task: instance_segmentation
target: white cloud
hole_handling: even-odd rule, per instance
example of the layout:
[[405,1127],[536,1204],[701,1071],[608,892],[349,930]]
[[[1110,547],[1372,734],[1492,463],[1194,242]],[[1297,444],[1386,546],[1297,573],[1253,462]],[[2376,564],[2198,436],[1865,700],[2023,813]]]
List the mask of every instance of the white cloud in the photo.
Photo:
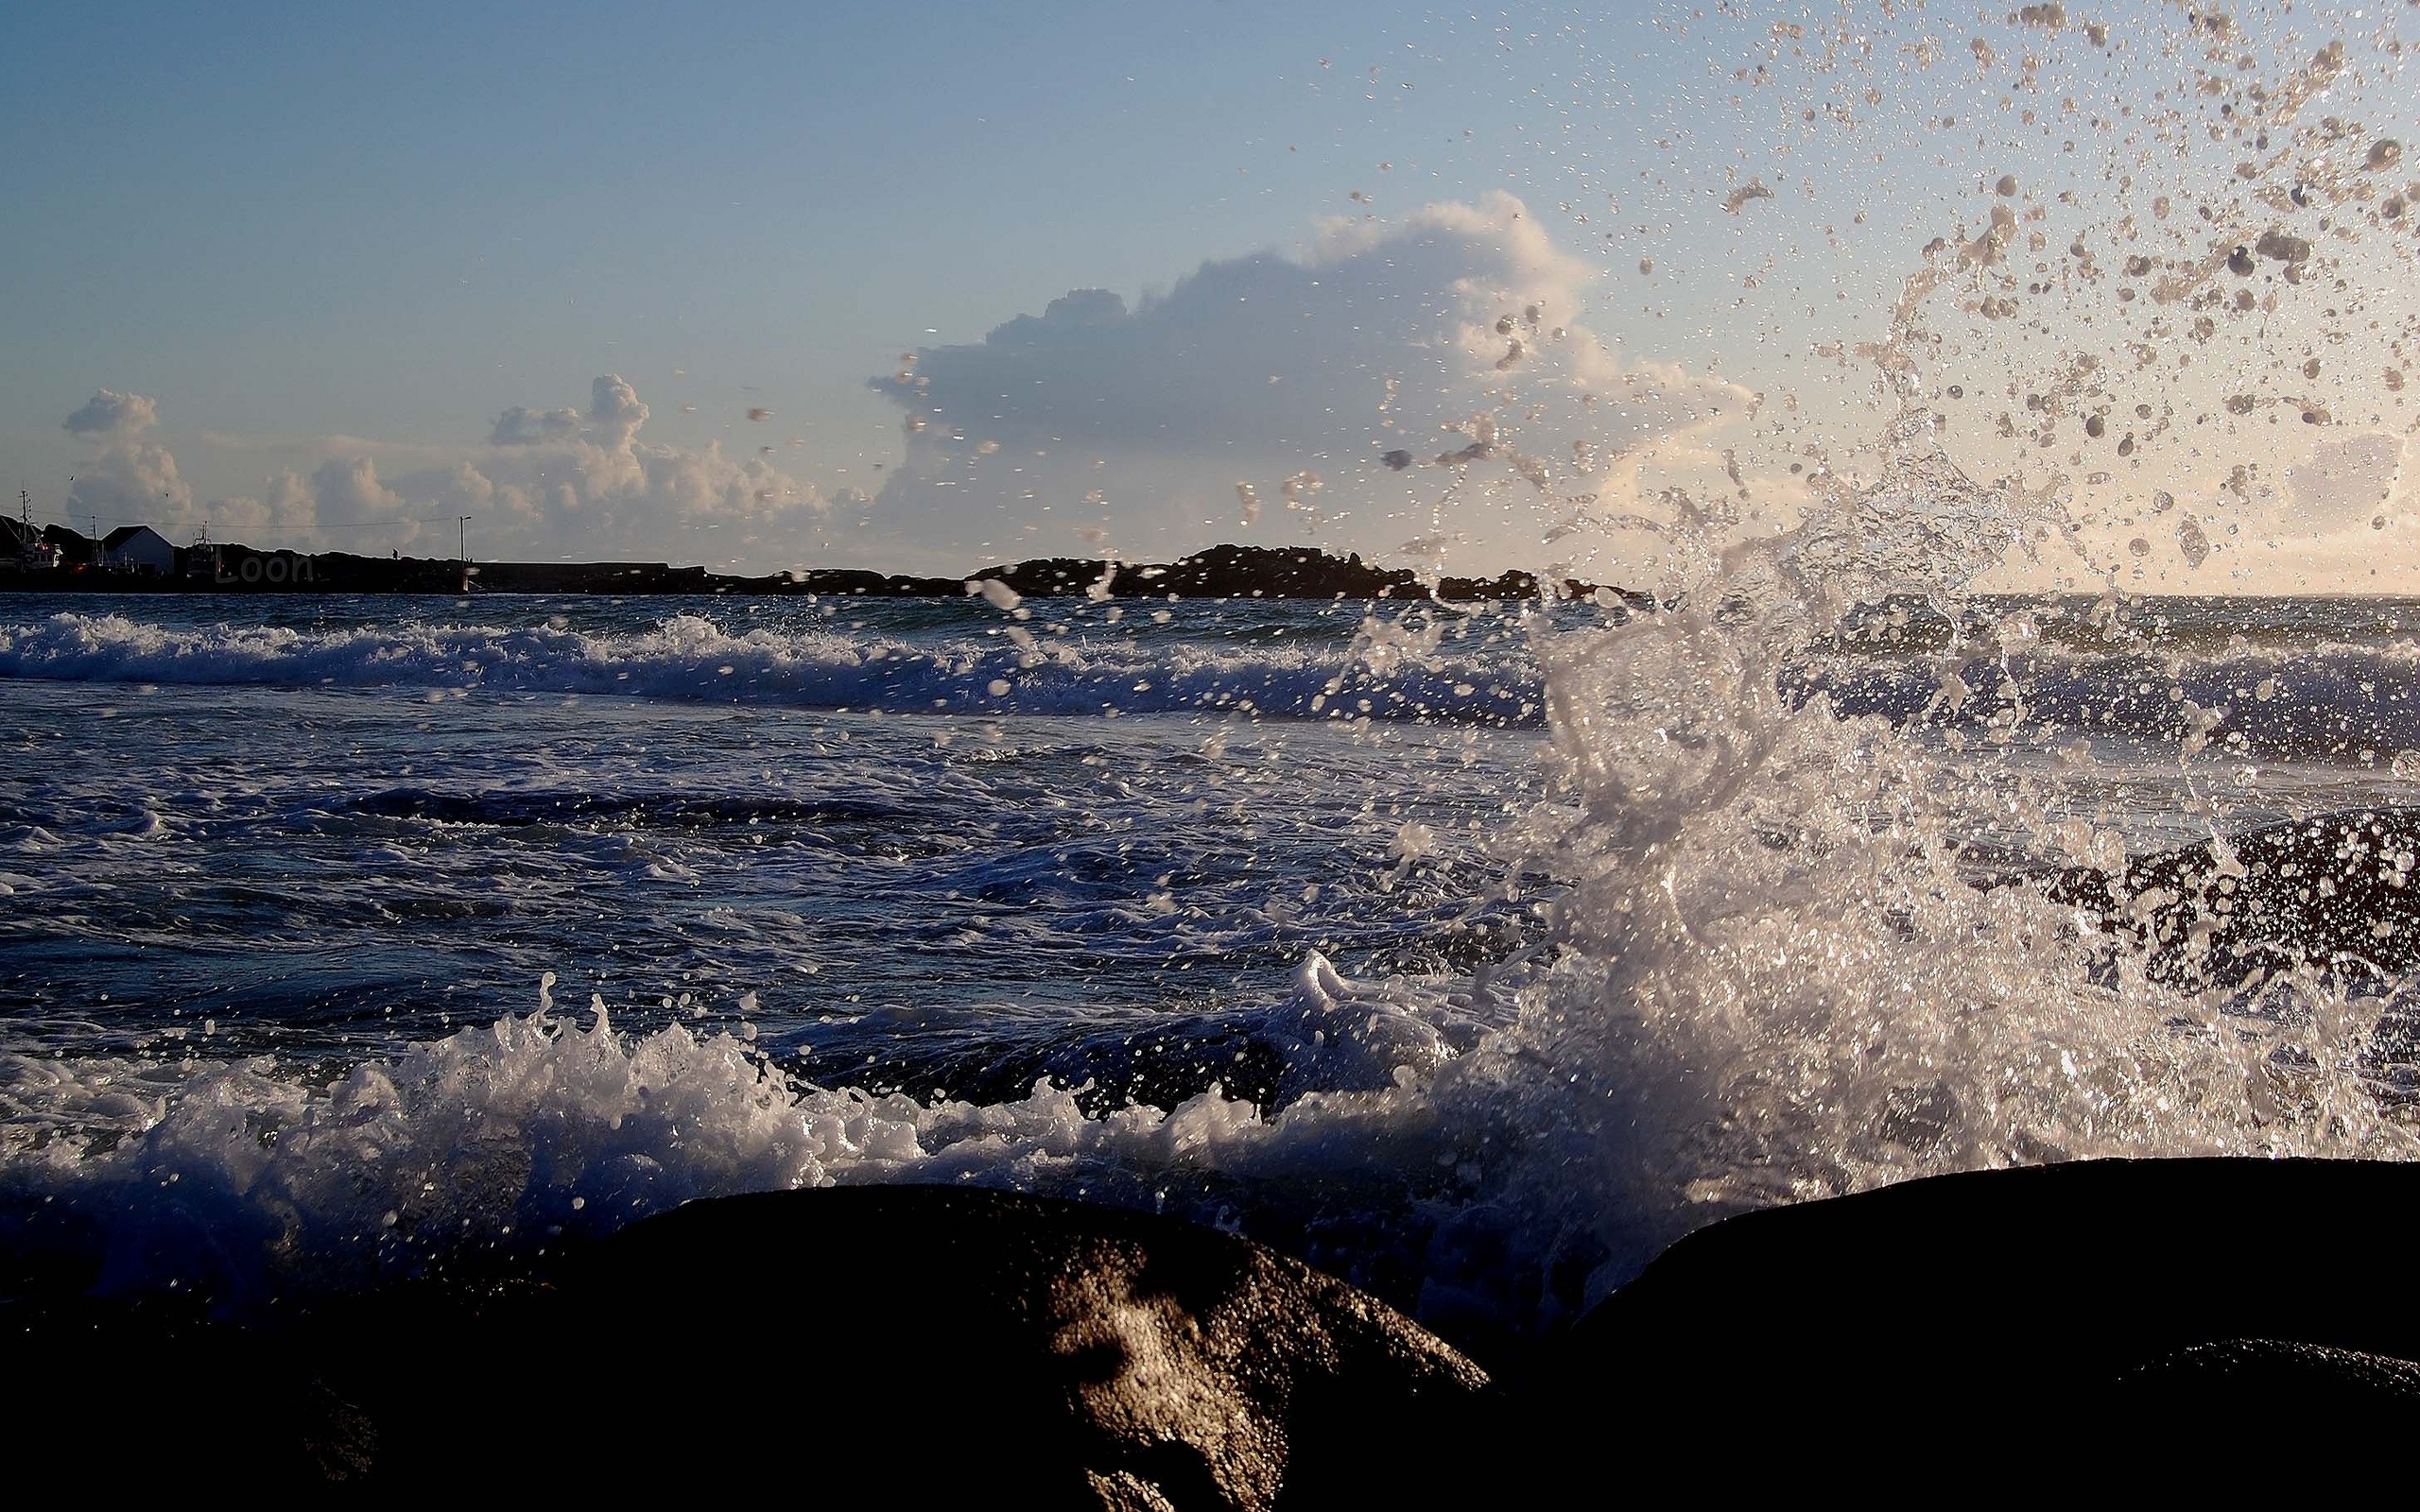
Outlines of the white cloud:
[[138,437],[156,422],[157,407],[149,398],[103,389],[68,424],[100,443],[70,490],[77,515],[98,514],[104,525],[148,521],[182,536],[207,524],[215,539],[268,546],[382,553],[401,547],[452,553],[458,515],[470,514],[474,551],[486,558],[647,559],[767,571],[832,558],[825,543],[836,504],[854,513],[872,502],[854,490],[829,494],[783,472],[764,456],[732,459],[717,444],[699,449],[647,444],[638,438],[649,410],[628,380],[611,373],[594,380],[589,410],[510,408],[498,418],[486,443],[449,448],[329,438],[315,444],[325,457],[314,467],[280,469],[253,491],[198,502],[166,448]]
[[2294,509],[2289,520],[2317,534],[2356,524],[2366,524],[2394,492],[2402,465],[2403,442],[2398,437],[2368,432],[2319,446],[2309,457],[2287,468],[2286,476]]
[[1108,290],[1078,290],[970,345],[928,349],[873,387],[906,410],[908,457],[881,493],[887,515],[995,540],[1003,555],[1080,550],[1078,532],[1103,526],[1129,554],[1162,555],[1224,539],[1316,541],[1366,551],[1456,541],[1500,559],[1532,559],[1544,530],[1613,482],[1615,462],[1631,449],[1744,407],[1749,396],[1728,384],[1621,360],[1582,319],[1592,269],[1559,250],[1517,199],[1498,193],[1477,204],[1433,204],[1400,220],[1333,222],[1299,258],[1269,253],[1206,264],[1166,294],[1132,309]]
[[578,434],[582,422],[580,414],[575,409],[535,410],[516,404],[505,410],[494,422],[489,439],[491,445],[528,445],[566,439]]
[[618,375],[603,375],[593,380],[590,417],[600,432],[599,444],[609,449],[626,449],[631,444],[637,432],[649,416],[648,407],[639,400],[633,387]]
[[452,550],[456,515],[471,514],[474,555],[494,558],[666,560],[756,571],[851,559],[918,570],[1064,551],[1162,557],[1223,540],[1315,542],[1332,549],[1422,557],[1459,572],[1572,557],[1563,527],[1623,512],[1655,491],[1642,472],[1705,451],[1703,432],[1751,397],[1727,382],[1621,358],[1585,320],[1593,270],[1559,249],[1515,198],[1496,194],[1477,204],[1434,204],[1399,219],[1332,222],[1302,251],[1214,262],[1132,309],[1109,291],[1080,290],[995,329],[982,343],[928,350],[874,387],[905,410],[907,456],[876,502],[854,490],[828,492],[782,470],[769,445],[745,455],[646,441],[649,407],[622,375],[596,376],[584,408],[515,405],[497,416],[483,439],[451,447],[326,438],[252,491],[197,504],[165,449],[140,437],[157,419],[151,400],[104,389],[69,424],[99,443],[88,492],[107,512],[277,545],[381,553],[392,547]]
[[146,396],[103,387],[64,421],[64,429],[78,436],[111,438],[129,437],[154,426],[157,420],[157,402]]
[[190,506],[193,491],[181,476],[175,458],[165,447],[138,438],[157,422],[157,404],[151,397],[104,387],[64,421],[65,430],[96,442],[95,454],[79,467],[68,489],[68,506],[72,522],[88,530],[95,520],[103,533],[121,524],[170,518]]
[[302,548],[324,545],[317,527],[319,494],[313,483],[287,470],[271,478],[265,497],[242,495],[214,501],[205,507],[192,507],[172,523],[182,525],[207,524],[213,540],[240,541],[262,547]]
[[178,515],[192,505],[192,490],[180,475],[175,457],[164,446],[130,439],[115,439],[105,445],[74,477],[68,491],[71,515],[78,524],[88,516],[98,516],[104,532],[121,524],[139,523]]
[[285,473],[268,500],[236,500],[279,528],[316,527],[331,547],[381,550],[432,540],[450,546],[456,516],[469,514],[475,556],[502,558],[668,560],[762,571],[804,564],[831,555],[821,544],[836,503],[855,510],[870,502],[860,493],[829,494],[785,472],[764,457],[732,458],[716,443],[700,449],[648,444],[638,438],[650,411],[628,379],[611,373],[594,379],[588,411],[513,406],[498,417],[485,444],[447,455],[423,447],[383,449],[407,465],[385,477],[364,449],[333,457],[306,479]]
[[823,555],[819,542],[836,501],[854,507],[868,502],[859,494],[831,495],[783,472],[762,456],[732,459],[715,442],[702,450],[645,443],[638,438],[650,411],[626,378],[609,373],[594,380],[588,412],[509,410],[497,421],[488,446],[444,465],[417,467],[384,485],[401,507],[451,517],[470,513],[482,556],[660,559],[766,570],[806,563]]

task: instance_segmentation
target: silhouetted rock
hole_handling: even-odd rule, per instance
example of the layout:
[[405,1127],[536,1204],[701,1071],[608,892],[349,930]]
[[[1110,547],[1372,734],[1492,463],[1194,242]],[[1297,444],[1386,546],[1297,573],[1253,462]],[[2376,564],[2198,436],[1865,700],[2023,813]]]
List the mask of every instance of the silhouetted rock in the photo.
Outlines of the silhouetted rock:
[[[1338,558],[1316,549],[1219,545],[1170,563],[1115,563],[1092,558],[1048,558],[989,567],[963,577],[880,574],[863,569],[810,569],[756,576],[736,576],[661,562],[462,562],[454,559],[260,551],[236,543],[182,549],[179,571],[167,576],[82,569],[0,574],[0,590],[85,593],[278,593],[309,592],[441,593],[497,593],[606,595],[696,594],[959,597],[968,583],[995,578],[1022,596],[1333,599],[1426,598],[1430,589],[1410,570],[1373,568],[1355,555]],[[1442,577],[1435,596],[1450,601],[1539,597],[1540,582],[1528,572],[1509,571],[1494,578]],[[1583,599],[1598,592],[1594,585],[1566,580],[1562,596]],[[1624,593],[1629,607],[1644,607],[1647,597]]]
[[2110,1394],[2115,1406],[2139,1427],[2163,1426],[2188,1431],[2255,1408],[2267,1434],[2299,1427],[2336,1439],[2386,1428],[2408,1430],[2420,1422],[2420,1363],[2380,1354],[2276,1339],[2229,1339],[2189,1347],[2143,1365],[2119,1379]]
[[[1430,588],[1411,570],[1370,567],[1356,553],[1340,558],[1312,548],[1273,548],[1219,545],[1166,564],[1119,563],[1105,585],[1101,582],[1111,564],[1093,558],[1055,558],[988,567],[968,580],[996,579],[1024,597],[1046,597],[1100,591],[1113,597],[1332,599],[1426,598]],[[1494,578],[1444,577],[1437,581],[1437,597],[1450,601],[1540,597],[1540,583],[1532,574],[1512,569]],[[1569,580],[1561,586],[1564,597],[1582,598],[1596,593],[1595,586]],[[1650,602],[1644,595],[1622,595],[1634,609]]]
[[[2099,1161],[1948,1176],[1733,1217],[1683,1239],[1575,1326],[1531,1400],[1547,1445],[1609,1430],[1661,1455],[1716,1454],[1735,1469],[1805,1470],[1804,1454],[1882,1439],[1898,1464],[1947,1457],[2044,1456],[2123,1438],[2131,1424],[2112,1413],[2155,1414],[2208,1387],[2213,1376],[2189,1351],[2220,1341],[2272,1340],[2267,1354],[2227,1356],[2239,1386],[2313,1370],[2366,1400],[2405,1389],[2402,1367],[2298,1352],[2306,1347],[2404,1361],[2420,1355],[2420,1317],[2392,1291],[2420,1239],[2420,1165],[2362,1161],[2182,1160]],[[2257,1414],[2273,1403],[2238,1399],[2238,1410]]]
[[[1369,567],[1356,555],[1340,558],[1312,548],[1270,548],[1219,545],[1167,564],[1118,563],[1104,592],[1115,597],[1252,597],[1332,599],[1338,597],[1367,599],[1422,593],[1411,572]],[[1055,558],[992,567],[974,575],[977,579],[994,578],[1028,598],[1087,593],[1099,583],[1111,564],[1092,558]]]
[[29,1358],[48,1363],[30,1410],[52,1451],[112,1464],[112,1481],[194,1478],[215,1464],[242,1465],[254,1486],[356,1481],[383,1495],[510,1491],[699,1494],[715,1486],[784,1486],[808,1501],[866,1497],[912,1504],[1241,1508],[1413,1503],[1456,1481],[1474,1435],[1498,1427],[1485,1375],[1436,1338],[1354,1289],[1241,1238],[1149,1214],[964,1188],[882,1187],[759,1194],[700,1202],[622,1229],[534,1285],[413,1284],[340,1301],[300,1327],[260,1333],[79,1301],[36,1319],[39,1355],[17,1354],[12,1380],[34,1382]]

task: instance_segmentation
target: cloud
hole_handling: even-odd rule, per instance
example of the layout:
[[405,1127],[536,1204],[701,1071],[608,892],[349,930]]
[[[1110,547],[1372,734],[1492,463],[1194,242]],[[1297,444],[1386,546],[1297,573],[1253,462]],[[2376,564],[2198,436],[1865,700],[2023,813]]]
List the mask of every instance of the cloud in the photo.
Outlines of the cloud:
[[96,442],[95,454],[79,467],[68,489],[70,519],[88,529],[95,519],[103,533],[120,524],[170,518],[192,504],[192,490],[180,475],[176,460],[166,447],[139,439],[140,434],[157,424],[157,403],[148,397],[104,387],[65,420],[64,429]]
[[504,411],[493,424],[489,439],[491,445],[532,445],[566,439],[577,435],[581,425],[580,414],[575,409],[535,410],[516,404]]
[[175,457],[164,446],[128,439],[110,441],[75,475],[68,491],[71,516],[80,523],[87,516],[98,516],[104,532],[123,523],[140,523],[176,516],[191,506],[193,490],[181,478]]
[[176,524],[207,524],[214,540],[241,541],[263,547],[302,548],[325,545],[318,529],[319,493],[313,482],[286,470],[271,478],[265,497],[239,495],[214,501],[205,507],[189,507]]
[[157,424],[157,402],[142,395],[103,387],[64,421],[64,428],[74,435],[110,438],[133,436]]
[[1386,551],[1416,535],[1523,554],[1576,498],[1593,498],[1626,451],[1745,407],[1749,395],[1728,384],[1622,360],[1582,319],[1593,270],[1558,249],[1518,199],[1498,193],[1476,204],[1434,204],[1395,221],[1354,220],[1324,225],[1306,253],[1218,260],[1132,309],[1113,291],[1082,288],[994,328],[980,343],[927,349],[873,386],[905,411],[907,459],[882,491],[883,507],[902,519],[985,533],[1003,549],[1077,550],[1077,531],[1104,529],[1129,554],[1160,554],[1224,540],[1310,541]]
[[418,508],[444,519],[471,513],[482,555],[656,559],[769,568],[798,565],[830,554],[820,545],[835,504],[856,509],[871,502],[857,492],[827,493],[777,469],[762,456],[732,459],[715,443],[701,449],[648,444],[638,438],[650,411],[627,378],[610,373],[594,379],[588,412],[512,408],[498,418],[487,447],[442,465],[415,468],[380,486],[405,509]]
[[593,381],[591,408],[585,416],[571,407],[538,411],[517,404],[499,414],[488,438],[491,445],[535,445],[571,440],[589,428],[600,445],[610,449],[628,448],[649,415],[648,406],[639,399],[633,387],[619,375],[602,375]]
[[2393,494],[2402,464],[2403,443],[2397,437],[2369,432],[2319,446],[2310,457],[2288,467],[2286,476],[2294,509],[2289,520],[2318,534],[2367,523]]
[[648,444],[638,436],[650,412],[628,379],[610,373],[593,381],[589,409],[512,407],[499,415],[485,443],[448,447],[323,438],[318,465],[274,472],[259,490],[199,502],[165,447],[138,438],[158,417],[152,400],[104,388],[68,424],[99,444],[70,490],[75,512],[100,516],[104,526],[146,521],[181,534],[207,525],[215,539],[268,546],[383,553],[390,549],[454,550],[457,516],[473,515],[470,537],[477,556],[505,558],[664,560],[765,571],[827,560],[835,509],[855,520],[873,501],[855,490],[827,492],[784,472],[764,456],[732,459],[717,445],[697,449]]
[[265,496],[223,500],[212,506],[214,520],[279,533],[285,544],[306,536],[322,545],[357,550],[452,546],[457,516],[469,514],[475,555],[500,558],[668,560],[765,571],[830,558],[824,543],[834,507],[858,511],[872,502],[860,492],[827,492],[784,472],[763,457],[729,458],[717,443],[702,449],[647,444],[638,436],[650,411],[628,379],[609,373],[593,380],[589,409],[510,407],[498,416],[484,445],[446,451],[419,446],[377,450],[406,464],[388,477],[360,443],[348,443],[308,475],[282,472]]
[[631,385],[618,375],[603,375],[593,381],[590,418],[596,423],[601,435],[600,444],[610,449],[627,449],[634,439],[636,433],[649,416],[648,407],[640,400]]
[[1163,557],[1229,539],[1420,558],[1464,572],[1570,558],[1569,533],[1640,505],[1679,459],[1709,467],[1708,428],[1747,410],[1751,395],[1704,375],[1624,359],[1586,320],[1594,270],[1560,250],[1516,198],[1495,194],[1476,204],[1435,204],[1396,219],[1326,223],[1304,250],[1216,261],[1133,306],[1111,290],[1079,289],[966,345],[926,349],[872,386],[901,408],[907,454],[879,496],[820,488],[781,470],[769,446],[741,455],[647,441],[649,406],[623,375],[596,376],[585,405],[512,405],[459,446],[321,439],[312,460],[271,474],[258,490],[197,505],[164,449],[139,437],[157,421],[151,401],[103,389],[69,424],[97,441],[93,496],[106,490],[128,518],[211,526],[215,537],[319,549],[452,548],[456,516],[469,514],[474,554],[493,558],[670,560],[758,570],[840,560],[957,570],[1018,556],[1075,552]]

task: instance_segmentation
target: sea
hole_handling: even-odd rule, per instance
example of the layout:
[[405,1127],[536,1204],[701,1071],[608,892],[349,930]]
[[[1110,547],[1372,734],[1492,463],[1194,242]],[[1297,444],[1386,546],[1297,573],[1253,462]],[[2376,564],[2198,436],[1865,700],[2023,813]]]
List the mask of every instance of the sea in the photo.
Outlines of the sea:
[[2420,599],[1892,596],[1814,609],[1748,575],[1638,610],[1619,603],[812,597],[0,595],[0,1241],[109,1293],[179,1293],[235,1318],[406,1277],[523,1265],[689,1199],[750,1191],[874,1182],[963,1182],[1167,1211],[1257,1238],[1359,1284],[1470,1348],[1551,1333],[1690,1228],[1733,1212],[1946,1171],[2106,1155],[2410,1155],[2409,1098],[2365,1053],[2396,978],[2319,971],[2235,989],[2164,984],[2134,947],[2046,896],[2039,877],[2297,818],[2420,803]]

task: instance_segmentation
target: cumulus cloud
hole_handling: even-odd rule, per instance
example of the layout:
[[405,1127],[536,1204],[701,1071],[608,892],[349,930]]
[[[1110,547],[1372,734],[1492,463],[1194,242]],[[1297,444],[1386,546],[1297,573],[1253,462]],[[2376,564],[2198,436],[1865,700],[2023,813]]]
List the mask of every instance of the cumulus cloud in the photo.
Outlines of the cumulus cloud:
[[64,421],[64,429],[78,436],[113,438],[131,436],[152,427],[157,421],[157,402],[146,396],[103,387]]
[[511,407],[497,418],[485,442],[450,448],[328,438],[317,466],[279,470],[256,491],[198,502],[168,451],[139,435],[156,422],[157,407],[148,398],[105,389],[69,420],[69,428],[95,439],[95,453],[70,488],[75,512],[100,515],[104,526],[146,521],[183,534],[207,524],[215,540],[306,549],[453,551],[457,515],[474,515],[471,536],[476,555],[498,558],[668,560],[767,571],[826,559],[836,507],[856,521],[872,499],[852,490],[829,493],[779,470],[767,457],[731,458],[717,444],[699,449],[648,444],[639,436],[650,411],[628,379],[609,373],[594,380],[588,409]]
[[86,516],[98,516],[104,531],[122,524],[178,517],[189,509],[194,498],[190,486],[181,477],[175,458],[164,446],[129,439],[112,440],[85,464],[69,486],[70,513],[78,520]]
[[210,509],[231,536],[251,528],[275,532],[284,544],[307,537],[319,544],[354,549],[453,549],[455,517],[471,514],[474,554],[490,558],[648,559],[768,570],[807,563],[831,555],[822,545],[835,507],[856,511],[872,502],[859,492],[828,493],[756,457],[732,459],[716,443],[701,449],[648,444],[639,438],[650,410],[627,378],[611,373],[594,379],[588,409],[513,407],[499,415],[485,443],[450,455],[424,447],[396,448],[407,464],[388,476],[373,457],[348,444],[306,476],[290,471],[274,477],[265,495],[218,501]]
[[582,422],[580,414],[575,409],[534,410],[516,404],[505,410],[495,421],[489,438],[491,445],[532,445],[566,439],[579,434]]
[[[759,570],[800,564],[822,555],[819,539],[836,504],[854,509],[869,503],[861,493],[831,494],[786,473],[762,457],[732,458],[716,443],[701,449],[648,444],[639,438],[650,410],[627,378],[608,373],[594,379],[588,411],[509,409],[497,420],[486,447],[442,465],[418,467],[376,485],[402,509],[419,508],[445,520],[467,512],[486,556],[623,558],[749,565]],[[313,481],[323,509],[335,510],[327,468]],[[348,500],[347,507],[370,507],[365,500]]]
[[314,481],[286,470],[271,477],[264,496],[236,495],[188,508],[176,524],[207,524],[214,540],[241,541],[257,546],[301,549],[325,545],[318,527],[319,494]]
[[598,428],[601,445],[609,449],[627,449],[649,415],[648,407],[640,400],[631,385],[618,375],[602,375],[593,380],[590,417]]
[[494,423],[488,440],[491,445],[535,445],[570,440],[588,429],[606,449],[627,448],[649,415],[648,406],[640,400],[632,385],[619,375],[602,375],[593,381],[591,407],[586,415],[568,407],[542,411],[516,404],[503,411]]
[[104,387],[65,420],[64,429],[95,442],[95,452],[78,471],[68,490],[69,514],[78,522],[96,518],[103,533],[118,525],[177,517],[192,506],[192,489],[181,476],[174,455],[164,446],[139,438],[157,422],[157,403],[148,397]]
[[2288,490],[2295,508],[2289,520],[2316,533],[2367,524],[2393,494],[2402,467],[2404,442],[2397,437],[2369,432],[2319,446],[2309,457],[2287,469]]
[[1516,549],[1610,482],[1616,462],[1632,449],[1745,407],[1748,396],[1729,384],[1622,360],[1582,319],[1592,269],[1559,250],[1517,199],[1498,193],[1476,204],[1433,204],[1400,220],[1331,223],[1301,257],[1268,253],[1212,263],[1134,309],[1110,290],[1081,289],[997,327],[979,343],[925,350],[873,386],[905,410],[907,458],[881,494],[887,513],[994,528],[1003,547],[1070,550],[1077,531],[1104,529],[1130,554],[1184,550],[1219,539],[1312,540],[1367,550],[1454,541]]
[[312,462],[271,475],[258,491],[197,505],[165,450],[143,438],[157,415],[149,399],[103,389],[68,422],[97,448],[87,491],[109,514],[211,525],[216,537],[316,548],[451,550],[456,515],[470,514],[476,556],[675,561],[764,569],[851,558],[917,569],[1073,551],[1162,557],[1228,539],[1419,558],[1458,570],[1552,564],[1568,536],[1653,495],[1641,469],[1685,454],[1705,464],[1708,427],[1746,410],[1751,396],[1721,380],[1623,358],[1586,320],[1593,269],[1560,250],[1516,198],[1498,194],[1475,204],[1435,204],[1395,220],[1325,224],[1305,250],[1215,261],[1133,307],[1110,290],[1079,290],[997,327],[982,342],[919,351],[873,387],[901,408],[907,453],[879,497],[824,490],[782,471],[771,456],[648,442],[649,406],[623,375],[596,376],[585,405],[513,405],[458,447],[327,440]]

